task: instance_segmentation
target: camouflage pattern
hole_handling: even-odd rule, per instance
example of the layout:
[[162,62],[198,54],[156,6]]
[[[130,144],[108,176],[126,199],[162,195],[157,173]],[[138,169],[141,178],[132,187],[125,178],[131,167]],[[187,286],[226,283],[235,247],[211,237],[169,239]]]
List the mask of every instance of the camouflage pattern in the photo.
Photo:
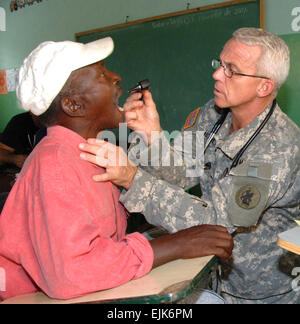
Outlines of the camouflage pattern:
[[[300,218],[300,130],[280,109],[277,105],[272,116],[263,129],[243,155],[239,165],[228,172],[234,157],[255,131],[268,113],[270,106],[249,125],[228,136],[231,125],[231,113],[228,114],[224,123],[206,151],[204,160],[205,168],[203,175],[196,178],[186,178],[185,167],[140,167],[130,190],[122,193],[121,200],[130,212],[139,212],[144,214],[148,222],[174,232],[187,227],[206,223],[226,226],[234,237],[235,245],[232,258],[221,263],[222,269],[220,291],[228,303],[300,303],[300,292],[292,289],[293,276],[292,272],[295,267],[300,267],[300,256],[288,252],[277,246],[277,238],[278,234],[296,226],[295,220]],[[201,108],[194,126],[183,131],[204,131],[207,136],[220,115],[211,101]],[[185,190],[197,184],[200,184],[203,194],[201,198],[189,195]],[[171,155],[183,154],[172,146]],[[257,200],[249,204],[255,195]],[[165,141],[162,135],[160,140]]]

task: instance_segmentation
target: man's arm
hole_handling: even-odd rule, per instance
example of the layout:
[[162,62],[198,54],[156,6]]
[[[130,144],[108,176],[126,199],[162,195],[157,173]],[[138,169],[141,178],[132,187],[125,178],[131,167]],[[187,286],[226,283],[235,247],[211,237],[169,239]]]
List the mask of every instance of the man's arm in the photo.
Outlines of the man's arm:
[[24,130],[28,127],[28,119],[32,124],[31,118],[28,113],[23,113],[13,117],[8,123],[0,137],[0,164],[11,164],[15,165],[20,168],[22,167],[27,157],[27,150],[20,151],[20,147],[24,148],[21,139],[25,136],[27,136],[27,132],[24,133]]
[[[140,167],[141,169],[162,180],[164,180],[171,184],[178,186],[184,189],[189,189],[199,184],[199,177],[203,171],[202,161],[203,159],[201,136],[197,136],[196,132],[182,132],[177,135],[175,140],[171,143],[164,133],[165,132],[161,132],[160,136],[153,141],[151,145],[140,152],[140,148],[134,145],[130,149],[128,155],[130,160]],[[197,158],[193,157],[197,154]]]
[[0,165],[7,164],[11,164],[15,165],[20,168],[22,167],[27,157],[27,155],[19,154],[15,154],[15,150],[12,148],[0,142]]
[[162,227],[172,233],[190,227],[203,224],[221,225],[226,227],[231,231],[235,230],[231,223],[227,213],[224,209],[227,197],[226,195],[218,196],[218,193],[222,193],[225,191],[220,188],[215,195],[217,206],[211,198],[209,203],[202,200],[195,196],[187,194],[184,189],[156,177],[132,164],[123,150],[107,142],[91,139],[86,143],[81,143],[80,148],[86,152],[80,155],[85,160],[106,168],[106,173],[93,176],[94,181],[110,181],[128,190],[122,193],[120,200],[130,212],[135,212],[144,214],[149,223]]
[[128,154],[129,159],[146,171],[160,179],[185,189],[191,188],[199,183],[199,177],[203,168],[203,145],[204,147],[203,137],[204,133],[195,129],[190,129],[186,132],[182,131],[175,131],[170,134],[161,130],[160,123],[155,104],[149,91],[144,91],[144,104],[139,98],[141,93],[135,93],[128,98],[124,106],[126,122],[134,131],[131,135],[131,146]]
[[185,259],[211,255],[216,255],[225,259],[231,256],[233,246],[233,242],[232,238],[225,228],[221,226],[201,225],[203,226],[197,226],[186,229],[173,234],[163,236],[159,238],[150,241],[154,254],[153,268],[176,259]]
[[235,231],[235,228],[231,222],[227,212],[224,207],[226,203],[227,196],[220,194],[222,190],[217,190],[209,202],[203,200],[198,197],[186,193],[184,189],[180,188],[165,181],[158,179],[152,175],[140,169],[139,168],[128,191],[123,191],[120,200],[130,212],[135,212],[144,214],[148,222],[154,225],[164,228],[172,233],[186,228],[203,224],[208,224],[225,226],[231,232]]
[[1,142],[0,143],[0,149],[2,149],[13,153],[15,150],[12,148],[8,146]]

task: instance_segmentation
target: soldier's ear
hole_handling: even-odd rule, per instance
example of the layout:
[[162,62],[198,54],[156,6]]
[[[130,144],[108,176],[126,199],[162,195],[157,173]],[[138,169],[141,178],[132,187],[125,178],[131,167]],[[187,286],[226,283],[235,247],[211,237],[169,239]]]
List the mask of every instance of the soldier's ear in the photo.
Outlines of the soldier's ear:
[[273,80],[269,79],[263,79],[261,83],[259,85],[257,89],[257,93],[258,97],[265,97],[271,95],[275,88],[275,82]]
[[61,99],[61,105],[62,109],[68,116],[73,117],[81,117],[85,115],[85,111],[84,106],[82,102],[79,97],[71,96],[66,96]]

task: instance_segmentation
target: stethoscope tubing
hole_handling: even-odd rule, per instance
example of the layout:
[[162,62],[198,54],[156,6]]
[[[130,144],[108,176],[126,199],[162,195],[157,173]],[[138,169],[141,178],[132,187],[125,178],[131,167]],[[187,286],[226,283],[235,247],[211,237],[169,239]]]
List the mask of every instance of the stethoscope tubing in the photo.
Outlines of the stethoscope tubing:
[[[229,170],[233,169],[234,168],[238,165],[241,158],[244,153],[253,142],[257,136],[258,136],[269,120],[273,113],[277,103],[275,98],[270,109],[270,110],[265,118],[255,132],[247,142],[236,155],[233,160],[233,161]],[[230,109],[226,109],[222,114],[220,118],[213,127],[208,137],[204,150],[204,155],[211,142],[223,124],[228,114],[229,110]]]

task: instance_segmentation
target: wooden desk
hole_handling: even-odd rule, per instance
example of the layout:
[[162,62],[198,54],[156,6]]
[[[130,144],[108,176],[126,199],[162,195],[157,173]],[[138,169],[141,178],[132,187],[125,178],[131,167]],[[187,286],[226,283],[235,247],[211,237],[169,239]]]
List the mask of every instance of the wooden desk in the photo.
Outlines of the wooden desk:
[[277,243],[280,247],[296,254],[300,255],[300,227],[298,226],[294,228],[279,234],[278,238]]
[[140,304],[145,303],[149,304],[168,303],[174,302],[183,298],[190,294],[200,281],[203,278],[207,276],[212,266],[216,264],[217,257],[209,256],[207,257],[173,261],[154,269],[147,275],[139,279],[131,281],[121,286],[111,289],[94,293],[81,297],[69,300],[59,300],[51,299],[42,293],[38,293],[20,296],[9,299],[1,304],[74,304],[89,303],[93,304],[108,303],[118,304],[122,303],[129,304]]

